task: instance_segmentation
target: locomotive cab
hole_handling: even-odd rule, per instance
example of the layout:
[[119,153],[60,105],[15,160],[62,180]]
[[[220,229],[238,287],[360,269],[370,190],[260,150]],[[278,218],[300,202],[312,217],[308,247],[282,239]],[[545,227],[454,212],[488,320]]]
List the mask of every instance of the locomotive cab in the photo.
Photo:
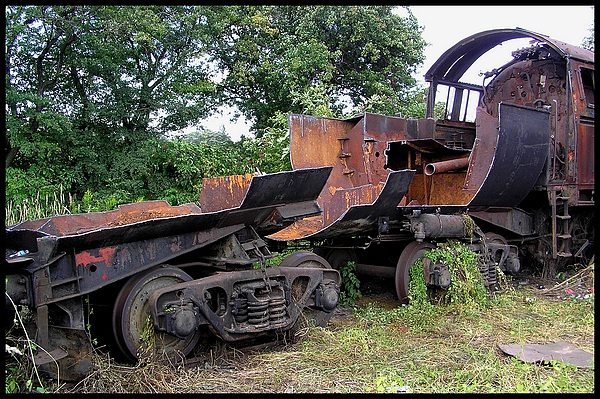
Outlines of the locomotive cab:
[[[593,146],[594,100],[593,52],[564,43],[536,33],[517,28],[493,30],[479,33],[463,40],[445,52],[424,76],[430,83],[427,105],[427,117],[432,118],[440,104],[436,97],[439,87],[445,87],[447,92],[443,117],[437,121],[437,125],[452,123],[467,131],[473,131],[473,123],[467,120],[475,114],[475,139],[466,164],[462,189],[472,195],[454,198],[457,204],[505,206],[519,206],[532,191],[564,192],[569,205],[585,205],[593,203]],[[485,53],[503,42],[519,38],[532,38],[532,45],[512,53],[513,59],[504,65],[484,74],[484,80],[481,86],[463,83],[459,80],[473,63]],[[424,169],[424,175],[433,175],[435,168]],[[473,97],[477,97],[475,113],[473,111]]]

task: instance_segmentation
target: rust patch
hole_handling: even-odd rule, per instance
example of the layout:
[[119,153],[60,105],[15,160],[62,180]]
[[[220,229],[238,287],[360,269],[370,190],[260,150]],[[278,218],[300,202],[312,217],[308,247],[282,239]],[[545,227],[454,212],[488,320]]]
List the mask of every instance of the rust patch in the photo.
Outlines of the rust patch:
[[190,213],[188,212],[183,212],[183,214],[180,210],[170,209],[156,209],[152,210],[147,210],[139,211],[135,210],[130,212],[123,213],[118,216],[112,221],[106,224],[106,227],[112,227],[124,225],[150,220],[185,215]]
[[115,210],[110,211],[71,215],[63,215],[22,224],[22,228],[28,228],[59,237],[79,234],[108,227],[118,226],[153,219],[201,213],[196,204],[186,204],[178,206],[171,206],[165,201],[143,201],[143,202],[121,205]]
[[429,196],[429,204],[434,205],[467,205],[474,196],[474,191],[468,191],[462,189],[465,178],[466,172],[461,173],[447,173],[437,174],[427,177],[431,180]]
[[330,190],[324,190],[321,194],[319,204],[323,211],[321,215],[316,216],[299,220],[286,228],[269,236],[270,239],[285,241],[300,239],[310,236],[324,229],[335,222],[352,206],[371,204],[377,199],[383,188],[384,184],[380,183],[376,185],[365,185],[353,188],[336,190],[333,196],[329,195]]
[[117,247],[113,246],[111,247],[107,247],[79,252],[80,253],[75,254],[75,264],[79,267],[86,267],[92,264],[103,264],[107,266],[111,266]]
[[290,158],[294,169],[313,167],[328,166],[340,167],[341,163],[338,157],[340,150],[340,144],[339,139],[346,137],[346,132],[354,126],[354,123],[340,120],[314,117],[302,115],[290,115],[289,120],[290,142]]
[[469,164],[464,185],[465,189],[476,191],[481,187],[486,177],[494,158],[498,136],[498,131],[497,127],[498,123],[497,117],[489,114],[483,108],[478,107],[476,111],[477,129],[477,137],[475,141],[474,146],[469,159]]
[[295,222],[286,228],[267,237],[275,240],[288,241],[298,239],[309,236],[319,231],[324,228],[323,215],[319,215],[302,219]]
[[221,211],[219,210],[235,208],[240,206],[247,192],[252,179],[255,174],[245,174],[241,175],[222,176],[211,178],[204,178],[199,200],[201,208],[203,213]]

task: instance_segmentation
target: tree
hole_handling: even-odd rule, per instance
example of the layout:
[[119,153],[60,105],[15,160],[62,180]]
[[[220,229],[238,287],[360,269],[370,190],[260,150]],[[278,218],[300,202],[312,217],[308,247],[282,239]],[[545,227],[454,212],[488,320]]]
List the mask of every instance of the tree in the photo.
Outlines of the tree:
[[212,16],[217,31],[210,53],[224,76],[219,88],[224,103],[237,106],[244,115],[254,123],[253,129],[260,135],[269,124],[269,120],[277,112],[299,112],[298,104],[293,103],[293,97],[302,96],[310,86],[320,85],[325,88],[332,102],[331,108],[338,112],[365,104],[377,96],[377,111],[390,114],[399,113],[410,89],[415,83],[412,73],[423,60],[424,41],[421,36],[421,29],[413,15],[408,10],[408,16],[404,18],[392,13],[391,6],[235,6],[223,8]]
[[5,62],[6,66],[6,110],[7,144],[6,164],[10,166],[20,152],[20,165],[26,168],[32,166],[31,174],[41,186],[46,186],[57,176],[69,181],[68,177],[61,168],[52,167],[61,164],[55,161],[66,156],[61,150],[61,141],[72,133],[72,125],[64,111],[70,109],[70,103],[61,89],[64,81],[68,79],[68,55],[80,31],[71,23],[80,17],[79,10],[73,7],[13,7],[6,8],[7,21]]
[[126,156],[140,142],[168,131],[190,126],[208,115],[214,104],[214,86],[208,77],[205,63],[198,61],[198,55],[203,53],[207,34],[206,21],[201,7],[175,7],[153,6],[146,7],[34,6],[11,6],[6,9],[6,67],[7,135],[9,148],[5,164],[32,171],[34,175],[83,193],[85,186],[106,186],[112,168],[111,163],[121,156]]
[[199,129],[186,134],[181,136],[183,139],[189,142],[197,144],[216,145],[232,145],[233,143],[229,135],[228,135],[225,130],[223,126],[220,131],[214,131],[206,129]]
[[[394,15],[391,7],[259,6],[12,6],[5,7],[6,25],[5,49],[7,197],[20,198],[62,189],[79,196],[91,192],[118,196],[118,202],[147,198],[193,198],[202,177],[259,170],[269,172],[288,168],[286,113],[305,112],[337,117],[351,110],[360,109],[391,114],[402,112],[407,116],[413,108],[412,72],[423,59],[423,42],[418,24],[411,14],[404,18]],[[192,127],[221,105],[236,105],[253,123],[258,139],[251,138],[239,143],[199,134],[190,141],[167,139],[168,133]]]
[[594,52],[594,26],[592,23],[592,25],[589,29],[589,36],[585,37],[582,43],[582,47]]

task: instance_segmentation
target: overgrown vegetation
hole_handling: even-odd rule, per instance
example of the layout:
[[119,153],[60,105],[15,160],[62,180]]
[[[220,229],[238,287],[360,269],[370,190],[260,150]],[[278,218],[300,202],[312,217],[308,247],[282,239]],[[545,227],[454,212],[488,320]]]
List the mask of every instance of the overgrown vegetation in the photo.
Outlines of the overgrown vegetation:
[[[59,214],[109,210],[123,203],[162,198],[174,205],[197,200],[203,177],[254,172],[274,172],[290,169],[287,112],[298,112],[335,118],[366,111],[415,117],[424,116],[424,91],[416,87],[411,74],[423,59],[421,29],[413,17],[395,17],[390,7],[196,6],[10,6],[6,8],[6,144],[6,225]],[[489,300],[487,307],[475,306],[483,300],[471,268],[469,255],[459,248],[430,255],[459,265],[452,276],[464,282],[448,291],[448,306],[431,306],[420,293],[417,274],[409,306],[384,306],[376,302],[356,306],[361,293],[353,262],[342,268],[342,304],[356,305],[354,315],[339,318],[327,329],[311,327],[302,343],[253,355],[234,348],[210,350],[198,367],[177,368],[144,360],[135,366],[118,365],[111,359],[96,353],[96,372],[75,386],[40,379],[26,352],[41,349],[28,340],[7,334],[7,343],[17,350],[7,361],[5,392],[195,392],[594,392],[594,373],[557,363],[530,365],[502,356],[495,347],[499,342],[542,342],[565,339],[593,352],[594,300],[528,300],[536,294],[509,290]],[[234,143],[224,132],[209,132],[197,126],[214,109],[221,105],[235,105],[253,124],[253,136]],[[175,139],[171,133],[193,127],[198,130]],[[286,253],[278,254],[270,263],[278,263]]]
[[477,266],[477,254],[469,249],[466,245],[458,241],[450,241],[439,244],[436,248],[431,250],[426,256],[434,262],[440,261],[448,266],[450,273],[451,283],[447,291],[444,296],[445,301],[451,303],[458,303],[478,305],[483,305],[487,304],[489,297],[488,292],[484,284],[483,278]]
[[423,256],[434,262],[444,263],[449,269],[451,283],[447,290],[430,295],[426,286],[423,270],[423,259],[418,259],[409,271],[410,278],[409,287],[409,300],[412,305],[425,306],[435,297],[437,303],[458,303],[476,306],[485,306],[489,304],[490,294],[485,286],[482,276],[477,266],[477,254],[468,248],[464,243],[454,240],[449,240],[448,242],[440,243],[437,247],[427,251]]
[[361,295],[360,290],[360,281],[355,273],[356,269],[356,265],[354,261],[350,261],[341,266],[339,270],[342,282],[341,281],[340,294],[340,304],[343,306],[352,306]]
[[487,307],[455,302],[440,306],[423,307],[412,305],[400,306],[389,294],[363,297],[353,312],[344,309],[334,317],[327,328],[310,327],[302,342],[255,350],[216,344],[205,349],[204,356],[186,368],[157,363],[141,363],[134,366],[120,365],[100,354],[95,355],[95,372],[75,386],[47,382],[46,389],[53,392],[152,393],[244,393],[387,392],[438,393],[594,393],[594,370],[577,368],[557,361],[540,364],[529,364],[503,354],[497,344],[512,343],[545,343],[565,340],[581,349],[594,353],[594,298],[557,300],[541,295],[536,285],[525,286],[515,285],[514,289],[505,291],[495,296]]
[[[12,359],[6,362],[5,381],[5,393],[11,393],[28,392],[47,393],[46,387],[52,383],[43,379],[33,359],[35,354],[45,350],[34,342],[27,332],[24,319],[28,319],[32,315],[28,311],[18,312],[18,308],[9,296],[5,294],[8,301],[7,305],[14,310],[14,320],[9,320],[8,323],[13,323],[20,331],[17,336],[11,334],[12,329],[7,331],[6,338],[5,357],[9,353]],[[7,308],[7,313],[4,317],[13,314]],[[60,387],[60,380],[56,380],[57,388]]]

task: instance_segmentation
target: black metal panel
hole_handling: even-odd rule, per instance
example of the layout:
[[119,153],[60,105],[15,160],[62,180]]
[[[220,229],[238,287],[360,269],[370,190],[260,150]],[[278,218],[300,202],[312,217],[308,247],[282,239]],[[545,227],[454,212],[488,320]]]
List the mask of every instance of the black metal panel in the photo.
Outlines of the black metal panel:
[[356,233],[365,233],[378,229],[379,217],[388,216],[395,214],[398,204],[405,194],[415,174],[415,170],[402,170],[390,173],[384,186],[380,194],[372,204],[352,206],[336,221],[324,229],[309,237],[312,239],[323,239],[336,237],[342,235],[350,235]]
[[329,166],[325,167],[301,169],[290,171],[276,173],[254,177],[251,182],[245,197],[239,209],[245,209],[271,206],[315,200],[318,196],[323,188],[333,168]]
[[478,206],[491,206],[510,207],[517,206],[533,188],[544,166],[547,156],[550,137],[550,113],[546,110],[527,107],[504,103],[499,104],[499,131],[494,158],[492,164],[482,185],[472,200],[469,205]]
[[507,230],[522,236],[531,235],[535,233],[534,227],[533,216],[522,210],[517,208],[489,208],[483,211],[470,211],[469,214],[473,217],[503,228]]

